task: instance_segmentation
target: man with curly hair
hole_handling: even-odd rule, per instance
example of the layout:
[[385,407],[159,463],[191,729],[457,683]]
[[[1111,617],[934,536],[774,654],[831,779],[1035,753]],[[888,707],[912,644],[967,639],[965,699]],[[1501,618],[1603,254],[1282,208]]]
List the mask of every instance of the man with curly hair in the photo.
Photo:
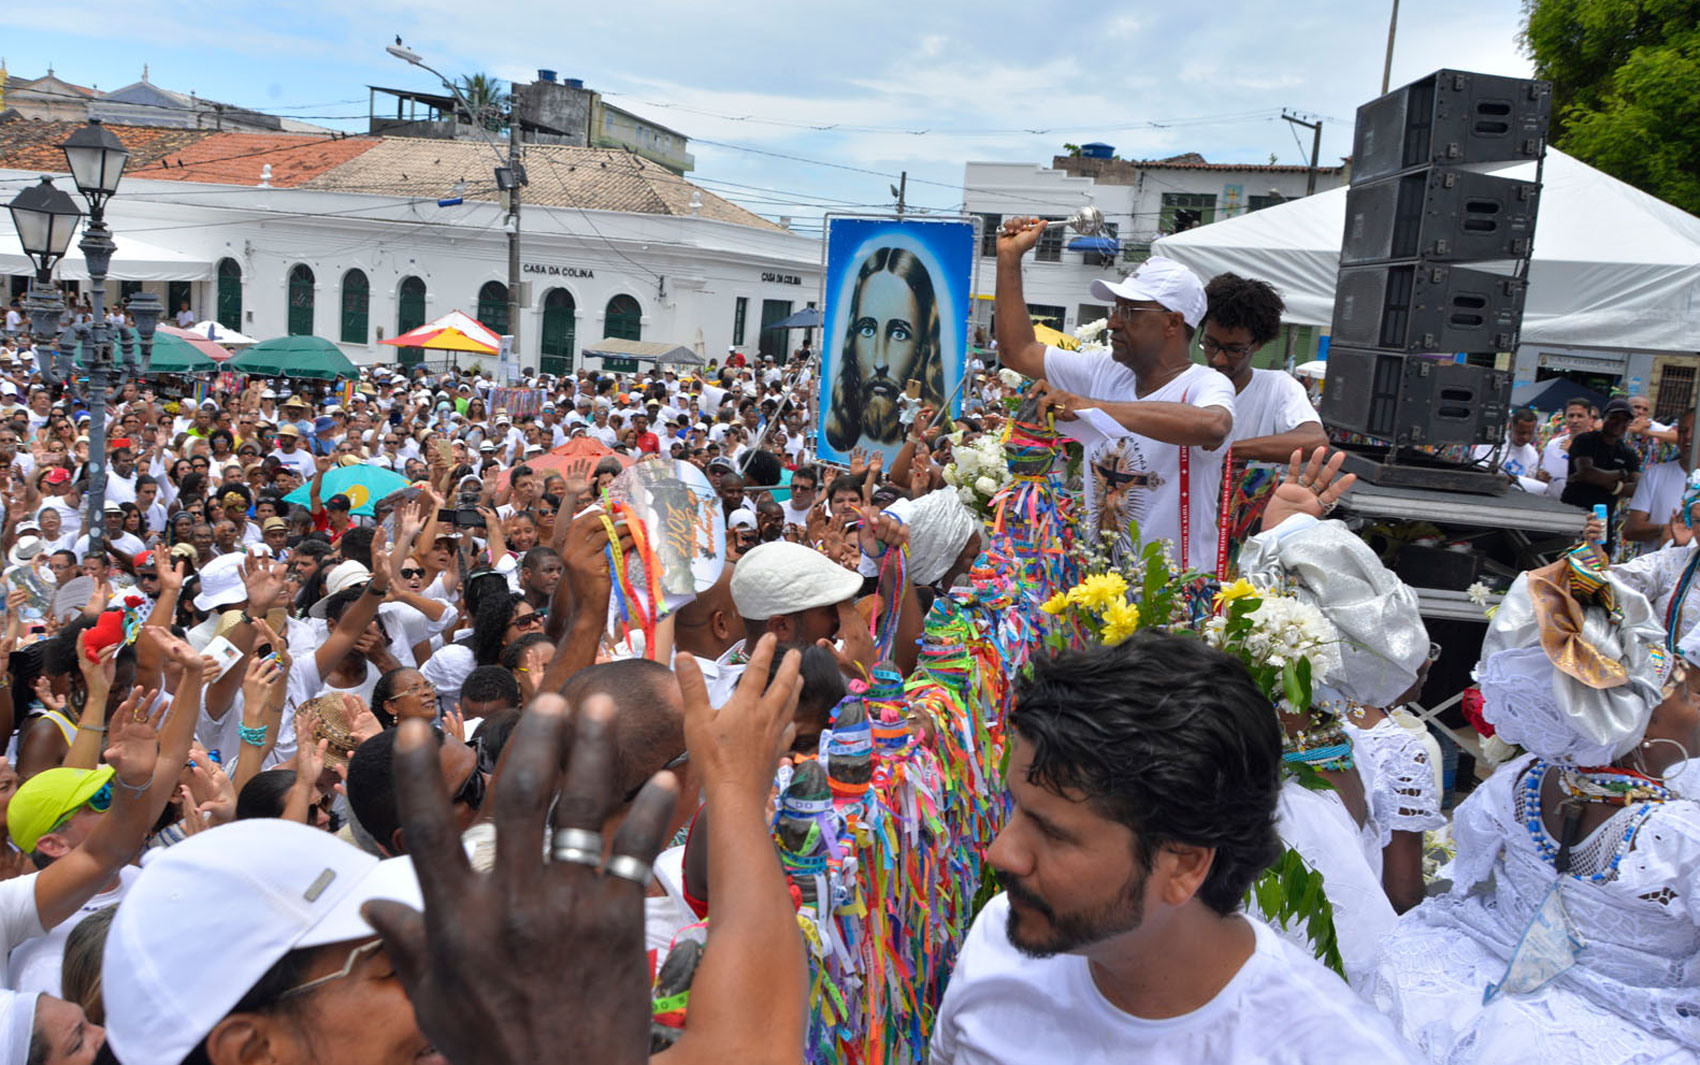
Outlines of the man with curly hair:
[[1301,383],[1284,371],[1252,368],[1253,354],[1278,336],[1284,303],[1271,284],[1225,272],[1213,278],[1205,287],[1207,308],[1198,343],[1210,366],[1229,378],[1235,387],[1234,424],[1230,437],[1235,459],[1286,463],[1294,451],[1302,449],[1307,455],[1328,442],[1319,417]]

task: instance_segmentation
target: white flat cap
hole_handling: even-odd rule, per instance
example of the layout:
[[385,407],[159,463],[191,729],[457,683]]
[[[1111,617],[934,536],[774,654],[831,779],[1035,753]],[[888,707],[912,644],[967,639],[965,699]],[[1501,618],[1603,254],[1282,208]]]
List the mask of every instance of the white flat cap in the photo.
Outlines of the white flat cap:
[[852,597],[861,589],[864,580],[859,574],[838,565],[819,552],[805,545],[784,541],[775,541],[754,547],[738,561],[730,583],[730,590],[740,617],[760,621],[824,606],[832,606]]

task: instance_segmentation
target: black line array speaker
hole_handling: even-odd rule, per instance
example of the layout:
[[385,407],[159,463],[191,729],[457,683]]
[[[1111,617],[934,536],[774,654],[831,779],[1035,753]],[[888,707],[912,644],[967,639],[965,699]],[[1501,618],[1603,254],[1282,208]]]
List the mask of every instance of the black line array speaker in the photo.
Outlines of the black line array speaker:
[[1512,373],[1443,359],[1331,346],[1329,356],[1328,385],[1324,393],[1322,415],[1333,426],[1406,446],[1470,445],[1496,441],[1508,416]]
[[1353,186],[1348,191],[1341,266],[1349,266],[1380,261],[1422,259],[1432,262],[1462,262],[1522,259],[1531,249],[1540,189],[1534,182],[1520,181],[1446,167],[1433,167]]
[[1345,268],[1338,275],[1331,343],[1409,353],[1498,352],[1516,349],[1524,303],[1525,284],[1520,278],[1448,264],[1419,261]]
[[1540,183],[1482,173],[1482,165],[1543,159],[1551,107],[1551,83],[1441,70],[1362,106],[1358,111],[1322,414],[1329,425],[1403,446],[1496,443],[1505,435],[1512,375],[1480,364],[1516,350],[1519,340],[1540,195]]
[[1445,164],[1488,163],[1537,159],[1543,155],[1552,102],[1551,83],[1539,81],[1442,69],[1359,108],[1354,135],[1353,181],[1367,181],[1414,167]]

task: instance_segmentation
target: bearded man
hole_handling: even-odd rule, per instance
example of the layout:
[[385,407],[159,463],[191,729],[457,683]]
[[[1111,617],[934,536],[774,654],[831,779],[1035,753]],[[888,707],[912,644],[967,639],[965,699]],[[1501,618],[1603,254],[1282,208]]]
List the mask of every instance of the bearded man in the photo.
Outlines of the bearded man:
[[826,438],[831,447],[845,453],[857,446],[896,447],[902,443],[899,398],[909,381],[920,382],[920,403],[938,409],[946,401],[938,309],[932,280],[924,264],[911,251],[895,247],[881,247],[868,256],[859,271],[850,302],[848,324],[826,424]]

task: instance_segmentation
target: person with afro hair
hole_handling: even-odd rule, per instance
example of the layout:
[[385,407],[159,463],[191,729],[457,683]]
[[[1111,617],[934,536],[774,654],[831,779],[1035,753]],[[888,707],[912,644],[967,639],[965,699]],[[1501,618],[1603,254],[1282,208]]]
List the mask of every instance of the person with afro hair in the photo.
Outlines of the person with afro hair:
[[1280,296],[1269,283],[1223,272],[1205,286],[1207,309],[1199,334],[1199,346],[1210,366],[1228,377],[1236,389],[1233,429],[1229,439],[1236,461],[1287,462],[1296,449],[1307,454],[1328,442],[1316,410],[1310,403],[1302,383],[1282,370],[1253,369],[1254,353],[1278,337],[1284,305]]

